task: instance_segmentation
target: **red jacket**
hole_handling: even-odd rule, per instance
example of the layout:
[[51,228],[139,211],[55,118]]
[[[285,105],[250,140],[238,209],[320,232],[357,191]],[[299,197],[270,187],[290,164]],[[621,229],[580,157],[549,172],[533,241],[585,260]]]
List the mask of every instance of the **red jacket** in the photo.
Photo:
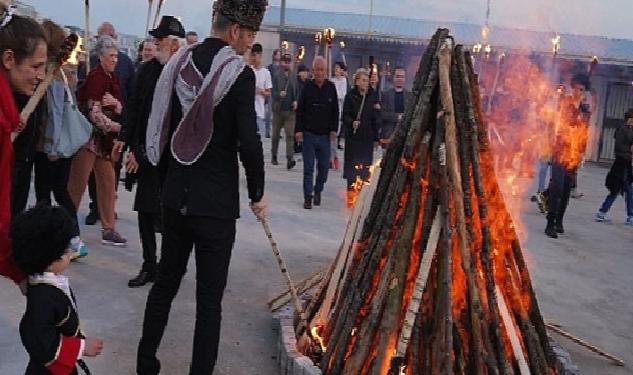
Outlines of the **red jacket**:
[[12,180],[13,158],[13,149],[11,139],[11,132],[15,130],[19,123],[19,113],[11,90],[4,72],[0,69],[0,275],[7,277],[18,283],[26,277],[17,267],[13,261],[11,255],[11,243],[9,237],[11,219],[10,200]]

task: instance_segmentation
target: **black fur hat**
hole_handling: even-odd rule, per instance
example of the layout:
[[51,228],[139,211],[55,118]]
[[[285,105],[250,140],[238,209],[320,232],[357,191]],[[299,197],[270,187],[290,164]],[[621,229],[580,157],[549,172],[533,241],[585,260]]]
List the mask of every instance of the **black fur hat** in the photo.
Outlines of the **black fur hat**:
[[243,27],[258,31],[262,22],[268,4],[267,0],[218,0],[214,2],[213,9],[214,13],[218,12],[226,17],[230,20],[238,24]]

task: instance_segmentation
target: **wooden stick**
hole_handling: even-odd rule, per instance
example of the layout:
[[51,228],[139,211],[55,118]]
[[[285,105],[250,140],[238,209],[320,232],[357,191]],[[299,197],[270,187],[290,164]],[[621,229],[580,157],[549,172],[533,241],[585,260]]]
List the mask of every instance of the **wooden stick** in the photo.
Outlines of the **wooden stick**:
[[[319,283],[320,283],[324,275],[324,271],[321,270],[308,277],[297,283],[296,288],[299,295],[304,293]],[[292,300],[292,295],[290,289],[286,289],[281,293],[270,300],[267,304],[270,311],[273,312],[277,310]]]
[[520,343],[514,322],[511,317],[503,295],[498,285],[496,287],[495,291],[499,310],[510,341],[513,352],[518,364],[521,375],[530,375],[531,373],[525,358],[522,347]]
[[454,203],[457,220],[457,230],[459,237],[462,266],[466,275],[470,307],[470,315],[474,357],[475,361],[475,374],[485,374],[484,370],[481,329],[480,323],[481,311],[478,288],[473,270],[470,250],[468,246],[469,242],[467,234],[462,185],[457,148],[456,129],[450,79],[451,55],[451,49],[448,42],[442,46],[439,54],[440,64],[440,89],[446,129],[446,139],[448,168],[453,191]]
[[[39,83],[39,84],[35,91],[34,95],[30,97],[26,105],[20,114],[20,118],[23,123],[26,124],[30,117],[37,107],[39,103],[43,97],[46,93],[48,87],[54,79],[54,75],[59,71],[60,65],[56,63],[51,63],[53,64],[49,64],[48,72],[45,77],[43,81]],[[12,132],[11,136],[11,140],[13,143],[18,136],[20,132]]]
[[625,362],[611,354],[610,354],[595,346],[590,344],[583,340],[565,331],[560,328],[555,324],[548,322],[545,326],[550,330],[564,337],[594,353],[599,355],[612,361],[619,366],[625,366]]
[[297,291],[288,271],[284,260],[272,235],[272,232],[269,226],[267,219],[264,218],[260,220],[271,245],[273,252],[274,253],[281,271],[287,281],[297,312],[300,317],[302,327],[296,332],[299,336],[306,331],[309,331],[303,307],[297,293]]
[[159,0],[158,6],[157,7],[153,24],[153,27],[156,28],[158,23],[159,18],[162,7],[165,1],[166,0]]
[[86,77],[87,77],[90,71],[90,52],[89,48],[90,34],[90,0],[85,0],[85,22],[84,45],[85,55]]
[[416,317],[420,308],[422,300],[422,296],[427,284],[428,278],[436,250],[439,240],[440,231],[442,227],[441,210],[439,206],[433,221],[430,236],[424,254],[421,260],[419,269],[416,277],[414,290],[406,313],[403,327],[399,337],[397,348],[395,356],[403,357],[406,353],[411,336]]
[[148,7],[146,25],[145,31],[145,35],[147,38],[150,27],[151,12],[153,5],[153,0],[148,0]]

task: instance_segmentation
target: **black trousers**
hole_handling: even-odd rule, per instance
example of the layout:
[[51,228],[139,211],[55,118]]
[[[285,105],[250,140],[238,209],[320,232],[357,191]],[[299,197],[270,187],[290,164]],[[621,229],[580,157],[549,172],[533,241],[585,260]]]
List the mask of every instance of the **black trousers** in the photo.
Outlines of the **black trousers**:
[[57,204],[65,209],[73,220],[75,227],[75,235],[79,235],[79,229],[77,221],[77,212],[67,188],[70,172],[72,160],[68,158],[62,158],[55,161],[50,161],[45,153],[37,152],[35,159],[35,176],[34,181],[37,205],[51,205],[51,192]]
[[99,214],[97,200],[97,195],[96,182],[94,172],[91,172],[90,175],[88,184],[89,198],[90,198],[89,207],[90,212],[94,212],[98,218]]
[[30,188],[33,165],[33,160],[29,160],[27,161],[15,161],[13,168],[11,199],[11,217],[14,218],[25,210],[27,205]]
[[575,170],[571,171],[566,170],[566,168],[557,162],[553,162],[551,169],[551,179],[548,194],[548,212],[547,216],[548,224],[557,224],[562,225],[564,216],[569,202],[571,190],[574,186]]
[[156,227],[160,222],[160,214],[147,213],[143,212],[138,212],[138,225],[141,242],[143,253],[143,260],[142,271],[153,273],[156,271],[157,258],[156,254],[157,250],[156,239]]
[[160,372],[160,363],[156,355],[168,318],[172,302],[178,291],[182,279],[185,273],[191,251],[195,247],[196,275],[196,319],[190,375],[212,375],[218,353],[221,319],[221,303],[227,279],[231,253],[235,238],[235,219],[225,220],[203,217],[184,216],[172,209],[164,208],[163,215],[163,236],[160,261],[156,280],[149,293],[145,311],[142,335],[137,354],[137,375],[154,375]]

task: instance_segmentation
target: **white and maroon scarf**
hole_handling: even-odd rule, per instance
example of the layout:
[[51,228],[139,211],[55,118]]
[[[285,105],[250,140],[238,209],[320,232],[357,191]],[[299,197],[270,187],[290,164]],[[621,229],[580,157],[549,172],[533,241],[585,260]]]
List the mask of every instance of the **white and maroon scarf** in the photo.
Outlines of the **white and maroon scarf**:
[[246,66],[244,58],[236,53],[232,47],[228,46],[221,49],[214,58],[209,73],[204,77],[196,67],[192,59],[193,46],[181,48],[169,61],[163,70],[157,84],[152,103],[152,110],[149,118],[146,136],[146,148],[148,159],[153,165],[157,165],[168,141],[171,118],[172,95],[174,88],[181,104],[183,116],[174,133],[170,143],[171,151],[177,161],[184,165],[190,165],[196,162],[206,149],[212,137],[214,128],[213,115],[215,107],[221,102]]

